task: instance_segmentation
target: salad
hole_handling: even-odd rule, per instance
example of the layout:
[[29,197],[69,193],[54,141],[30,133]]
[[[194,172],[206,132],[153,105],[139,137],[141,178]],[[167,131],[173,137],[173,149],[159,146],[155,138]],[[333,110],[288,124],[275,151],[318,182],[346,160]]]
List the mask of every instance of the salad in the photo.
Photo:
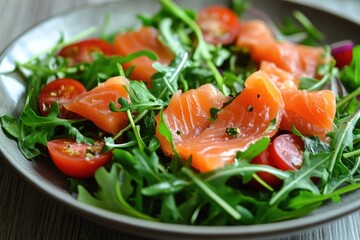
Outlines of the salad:
[[[325,46],[320,43],[324,37],[301,12],[296,12],[278,30],[267,16],[244,1],[234,0],[231,6],[212,5],[197,11],[182,8],[170,0],[159,0],[160,10],[154,15],[139,14],[140,24],[108,34],[105,26],[100,36],[90,38],[81,34],[70,40],[61,38],[55,46],[47,52],[24,63],[18,63],[15,70],[26,79],[28,89],[24,109],[20,116],[1,115],[1,126],[6,134],[18,142],[19,149],[28,160],[46,156],[69,181],[69,190],[79,201],[113,212],[151,221],[193,225],[244,225],[275,222],[305,216],[328,201],[341,201],[341,195],[360,189],[360,114],[358,97],[360,93],[360,47],[349,41]],[[244,20],[243,14],[249,14],[255,18]]]

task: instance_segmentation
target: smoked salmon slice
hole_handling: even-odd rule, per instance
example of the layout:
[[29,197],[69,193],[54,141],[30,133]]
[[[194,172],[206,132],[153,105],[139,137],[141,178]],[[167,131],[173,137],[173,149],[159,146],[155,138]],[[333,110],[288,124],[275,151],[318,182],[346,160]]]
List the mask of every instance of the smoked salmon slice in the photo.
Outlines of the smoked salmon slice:
[[[222,108],[224,104],[230,100],[231,98],[224,95],[216,88],[210,84],[205,84],[196,89],[192,89],[184,93],[178,92],[173,95],[167,108],[163,111],[164,121],[172,133],[173,141],[175,145],[187,139],[194,138],[211,124],[211,114],[210,112],[211,108]],[[157,138],[160,140],[162,152],[167,156],[171,156],[173,153],[172,147],[165,137],[159,133],[158,128],[160,120],[160,116],[158,114],[155,119],[157,123],[156,134]]]
[[296,44],[284,41],[277,41],[272,34],[265,22],[258,20],[251,20],[247,21],[241,21],[240,26],[239,35],[237,39],[236,46],[242,48],[247,48],[255,62],[259,64],[263,61],[275,62],[276,66],[294,75],[297,79],[301,77],[317,77],[317,67],[324,63],[324,49],[320,47],[313,47]]
[[326,141],[326,134],[333,130],[336,107],[335,94],[330,90],[323,90],[312,92],[310,92],[303,90],[297,91],[282,91],[282,95],[285,105],[285,113],[281,122],[280,128],[286,130],[292,130],[292,125],[304,135],[307,136],[317,136],[320,140]]
[[[115,38],[114,46],[118,54],[124,57],[130,54],[137,52],[141,50],[148,50],[154,52],[158,57],[157,61],[165,65],[169,65],[173,59],[174,55],[169,48],[163,45],[158,39],[158,32],[155,28],[149,27],[142,27],[136,31],[131,31],[118,34]],[[150,84],[152,75],[157,72],[151,65],[155,62],[144,55],[122,65],[126,69],[133,67],[131,72],[130,79],[143,81],[148,84]]]
[[291,89],[296,90],[298,89],[299,83],[299,79],[295,78],[292,74],[286,71],[281,69],[275,65],[275,63],[270,62],[266,61],[262,61],[260,64],[260,68],[259,69],[267,73],[271,81],[278,87],[280,91],[284,90],[287,91]]
[[282,119],[280,127],[282,129],[291,131],[293,126],[305,136],[316,136],[322,140],[326,140],[326,134],[333,130],[333,126],[336,110],[336,103],[335,94],[330,90],[322,90],[311,92],[303,90],[298,90],[297,85],[299,81],[291,74],[277,67],[274,63],[266,62],[261,62],[260,69],[267,73],[272,81],[277,85],[280,90],[285,106],[285,112]]
[[[279,90],[269,79],[266,73],[259,71],[249,76],[245,83],[245,88],[234,100],[219,111],[216,120],[208,127],[195,137],[187,139],[175,145],[180,156],[184,159],[191,159],[191,165],[201,172],[207,172],[222,167],[227,164],[231,164],[235,158],[236,152],[247,149],[249,145],[266,136],[272,137],[277,131],[284,111],[284,104]],[[274,128],[269,128],[273,120],[275,120]]]
[[98,86],[87,92],[85,92],[77,96],[70,102],[65,104],[64,107],[68,110],[74,112],[91,121],[101,129],[106,132],[110,133],[114,135],[116,134],[128,124],[128,118],[126,112],[112,112],[109,107],[110,102],[113,102],[118,109],[120,105],[117,100],[122,97],[129,99],[128,93],[125,87],[129,85],[129,81],[124,77],[118,76],[109,79],[103,83],[99,84]]

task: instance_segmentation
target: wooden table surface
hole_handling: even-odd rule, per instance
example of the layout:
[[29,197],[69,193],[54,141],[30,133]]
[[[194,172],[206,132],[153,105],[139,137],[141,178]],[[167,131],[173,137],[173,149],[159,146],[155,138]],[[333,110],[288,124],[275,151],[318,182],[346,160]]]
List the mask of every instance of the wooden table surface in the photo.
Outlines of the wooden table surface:
[[[145,238],[133,235],[117,230],[112,229],[83,218],[76,215],[51,200],[33,188],[21,178],[1,159],[0,162],[0,239],[89,239],[143,239]],[[10,41],[16,38],[20,33],[34,24],[56,13],[67,10],[85,3],[97,3],[105,1],[103,0],[0,0],[0,51],[2,51]],[[325,239],[323,240],[338,239],[356,240],[360,239],[360,210],[346,217],[322,226],[318,226],[305,232],[295,234],[291,236],[286,236],[278,239]],[[323,6],[324,8],[339,14],[345,13],[347,17],[359,22],[360,24],[360,0],[295,0],[294,1]]]

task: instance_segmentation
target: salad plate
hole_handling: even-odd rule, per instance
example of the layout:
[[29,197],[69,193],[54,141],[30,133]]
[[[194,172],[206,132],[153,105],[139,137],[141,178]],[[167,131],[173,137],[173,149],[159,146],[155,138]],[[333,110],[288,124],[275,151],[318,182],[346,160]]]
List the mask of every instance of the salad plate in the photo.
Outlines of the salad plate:
[[[32,161],[27,160],[19,150],[16,142],[8,137],[1,128],[0,133],[0,148],[3,159],[20,175],[32,185],[55,201],[64,206],[71,211],[87,218],[122,231],[158,238],[183,239],[253,239],[268,238],[302,231],[342,217],[360,209],[360,190],[343,196],[339,203],[330,203],[326,204],[305,217],[280,222],[247,226],[191,226],[147,221],[103,210],[77,201],[73,195],[69,194],[69,183],[64,175],[59,172],[48,158],[44,156]],[[24,105],[27,84],[15,73],[8,74],[15,68],[16,61],[24,62],[40,54],[54,46],[61,37],[67,39],[84,31],[96,29],[92,34],[97,37],[101,27],[106,21],[106,16],[112,15],[106,30],[113,33],[127,26],[133,26],[137,24],[136,16],[140,13],[154,14],[159,10],[159,4],[154,0],[125,0],[94,5],[89,5],[56,15],[34,26],[22,34],[3,51],[0,56],[0,116],[7,115],[19,116]],[[297,10],[305,14],[311,21],[325,36],[324,43],[328,44],[351,38],[356,43],[360,43],[360,25],[335,15],[317,9],[287,1],[252,0],[251,5],[267,13],[275,23],[279,23],[284,19],[285,15]],[[230,1],[222,0],[208,0],[204,1],[182,0],[176,2],[181,6],[196,10],[208,5],[217,4],[230,5]]]

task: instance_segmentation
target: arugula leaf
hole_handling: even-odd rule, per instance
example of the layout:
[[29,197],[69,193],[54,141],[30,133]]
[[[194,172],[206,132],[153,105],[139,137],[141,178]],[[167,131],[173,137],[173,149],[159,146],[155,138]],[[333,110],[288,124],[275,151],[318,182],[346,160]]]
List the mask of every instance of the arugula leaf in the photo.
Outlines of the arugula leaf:
[[178,55],[177,55],[170,66],[166,67],[156,63],[152,66],[159,72],[155,76],[152,83],[153,85],[150,90],[154,95],[160,99],[164,99],[164,97],[168,98],[167,94],[170,92],[171,95],[175,93],[178,89],[177,79],[178,79],[182,70],[186,68],[189,64],[188,58],[188,54],[186,52],[182,52]]
[[159,0],[163,7],[180,19],[190,27],[193,31],[195,35],[197,41],[197,45],[194,51],[193,57],[196,62],[202,59],[205,61],[209,69],[213,72],[215,79],[223,93],[227,95],[230,93],[228,87],[224,84],[224,80],[223,78],[214,64],[211,60],[212,58],[208,45],[205,41],[202,35],[201,29],[196,23],[185,11],[170,0]]
[[198,176],[193,173],[192,171],[186,168],[182,168],[182,172],[188,176],[194,183],[199,189],[201,191],[212,200],[215,202],[222,208],[230,215],[235,219],[239,219],[241,218],[241,214],[235,209],[231,206],[222,198],[217,195],[215,189],[214,189],[209,185],[205,182],[200,180]]
[[232,10],[238,15],[240,16],[241,15],[250,7],[250,3],[248,1],[244,0],[232,0],[231,5]]
[[340,72],[339,78],[347,90],[347,91],[351,92],[356,90],[356,89],[360,88],[360,45],[358,45],[353,48],[352,60],[350,65],[343,68]]
[[93,140],[84,136],[77,128],[72,126],[72,122],[76,124],[77,120],[73,121],[57,118],[59,111],[59,106],[56,102],[52,105],[51,110],[48,116],[38,116],[30,106],[30,101],[33,97],[33,91],[30,91],[29,96],[19,120],[8,116],[3,116],[1,120],[3,128],[10,134],[18,140],[19,148],[26,158],[30,159],[36,157],[41,153],[38,148],[38,144],[46,146],[48,140],[52,138],[56,130],[59,126],[63,126],[69,135],[78,142],[83,142],[92,143]]
[[320,205],[325,201],[329,199],[332,199],[337,202],[339,201],[339,196],[352,191],[356,190],[360,188],[360,184],[351,184],[353,185],[348,185],[333,192],[328,194],[315,194],[311,192],[307,191],[300,191],[300,192],[297,196],[290,199],[286,206],[287,208],[296,209],[301,209],[307,206],[315,204],[319,204]]
[[306,45],[315,46],[319,45],[319,42],[324,38],[323,34],[319,31],[303,13],[299,11],[293,11],[292,16],[293,17],[289,17],[285,18],[284,24],[280,28],[282,33],[288,36],[303,33],[299,43]]
[[257,156],[267,148],[270,142],[270,138],[268,137],[263,137],[263,138],[254,143],[251,144],[245,151],[241,151],[237,152],[236,157],[237,161],[248,160],[250,160]]
[[322,152],[314,155],[305,150],[304,155],[304,159],[302,167],[297,171],[293,172],[289,172],[290,176],[284,179],[284,182],[282,187],[270,200],[269,204],[272,205],[282,200],[286,199],[292,190],[297,189],[305,189],[311,191],[312,193],[319,194],[320,190],[313,181],[313,178],[321,178],[324,170],[328,163],[330,157],[327,152]]
[[256,172],[267,172],[281,179],[285,179],[289,177],[291,173],[274,168],[270,166],[257,164],[250,164],[249,161],[242,160],[237,162],[236,164],[230,166],[226,166],[220,169],[207,173],[203,174],[204,176],[204,180],[208,182],[217,182],[223,184],[230,178],[234,176],[242,176],[243,184],[249,182],[253,177]]
[[330,157],[329,165],[327,170],[329,174],[326,179],[325,179],[327,183],[324,189],[324,194],[330,193],[335,190],[335,186],[338,186],[336,176],[342,172],[342,169],[349,169],[343,165],[343,160],[342,160],[344,149],[353,150],[354,137],[353,133],[356,126],[360,118],[360,111],[359,111],[353,115],[347,117],[340,120],[337,125],[337,129],[334,131],[330,146],[332,150],[331,159]]
[[122,177],[121,178],[122,171],[118,164],[113,164],[109,173],[103,168],[98,169],[95,174],[95,178],[99,186],[99,190],[95,192],[93,197],[84,187],[78,185],[78,200],[85,203],[113,212],[148,220],[157,221],[157,219],[144,214],[140,212],[135,209],[127,202],[122,193],[122,188],[130,188],[131,186],[127,181],[121,181]]

